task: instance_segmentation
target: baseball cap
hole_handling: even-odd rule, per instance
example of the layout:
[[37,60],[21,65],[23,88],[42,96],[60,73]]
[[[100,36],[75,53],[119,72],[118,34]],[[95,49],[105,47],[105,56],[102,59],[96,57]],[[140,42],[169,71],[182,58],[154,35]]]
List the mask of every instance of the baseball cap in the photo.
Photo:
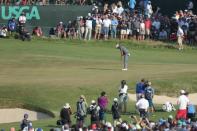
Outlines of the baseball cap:
[[114,98],[114,102],[118,102],[118,99],[116,98]]
[[180,90],[181,95],[182,94],[185,94],[185,90]]

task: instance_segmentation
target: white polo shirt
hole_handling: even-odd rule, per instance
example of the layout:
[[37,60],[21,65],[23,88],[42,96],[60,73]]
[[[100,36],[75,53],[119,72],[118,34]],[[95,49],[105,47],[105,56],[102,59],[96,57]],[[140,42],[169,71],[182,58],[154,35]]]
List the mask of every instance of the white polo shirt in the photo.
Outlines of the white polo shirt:
[[123,94],[127,94],[128,86],[126,85],[125,84],[123,88],[120,87],[119,91],[120,95],[122,93]]
[[187,105],[189,104],[189,100],[187,96],[183,95],[182,95],[180,96],[179,97],[177,103],[177,104],[179,108],[179,110],[182,110],[187,109]]
[[104,19],[103,21],[103,25],[104,27],[108,27],[109,28],[111,24],[111,20],[109,19]]
[[146,98],[142,98],[138,100],[136,104],[136,107],[139,109],[143,109],[147,110],[149,108],[149,104],[148,100],[144,99]]

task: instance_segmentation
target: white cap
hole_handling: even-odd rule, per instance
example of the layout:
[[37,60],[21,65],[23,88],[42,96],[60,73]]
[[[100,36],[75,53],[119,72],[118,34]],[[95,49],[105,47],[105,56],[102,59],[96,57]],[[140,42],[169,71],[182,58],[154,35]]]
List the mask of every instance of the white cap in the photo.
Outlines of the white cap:
[[118,102],[118,99],[116,98],[114,98],[114,102]]
[[95,104],[96,103],[94,99],[93,101],[92,99],[91,104]]
[[180,90],[181,95],[182,94],[185,94],[185,90]]
[[116,48],[118,48],[120,45],[121,44],[116,44]]
[[67,109],[71,107],[70,106],[69,103],[66,103],[64,107],[65,108]]

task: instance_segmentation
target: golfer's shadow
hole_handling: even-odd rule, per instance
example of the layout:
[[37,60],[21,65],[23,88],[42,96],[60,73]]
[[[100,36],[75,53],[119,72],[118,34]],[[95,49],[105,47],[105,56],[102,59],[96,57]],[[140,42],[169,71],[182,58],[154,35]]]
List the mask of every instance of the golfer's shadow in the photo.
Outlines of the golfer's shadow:
[[93,70],[121,70],[119,69],[107,68],[86,68],[84,69]]

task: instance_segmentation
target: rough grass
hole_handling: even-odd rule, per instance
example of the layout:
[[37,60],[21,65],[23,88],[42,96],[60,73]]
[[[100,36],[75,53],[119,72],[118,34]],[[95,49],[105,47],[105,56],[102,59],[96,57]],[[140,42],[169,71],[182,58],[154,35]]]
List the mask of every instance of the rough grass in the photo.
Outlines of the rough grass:
[[[130,92],[134,92],[136,82],[143,78],[151,80],[155,89],[157,94],[163,94],[176,96],[178,91],[183,88],[190,92],[197,92],[197,67],[197,61],[195,60],[197,57],[197,52],[196,48],[186,47],[187,49],[180,52],[174,48],[176,45],[159,43],[148,41],[140,43],[135,41],[125,41],[124,45],[128,47],[131,52],[131,56],[129,59],[129,70],[126,72],[121,71],[121,63],[119,51],[114,48],[116,41],[93,41],[87,42],[75,40],[71,41],[72,40],[34,40],[30,42],[23,42],[11,39],[6,40],[0,39],[0,46],[0,103],[1,107],[25,106],[30,107],[33,109],[45,109],[54,113],[56,117],[58,117],[59,111],[63,104],[69,102],[75,112],[75,104],[80,94],[84,94],[87,98],[88,104],[93,99],[97,99],[101,91],[105,90],[109,96],[110,102],[115,97],[117,97],[118,87],[121,80],[124,79],[128,81]],[[42,127],[47,130],[53,127],[57,118],[54,119],[44,120],[34,122],[35,127]],[[7,129],[11,126],[18,127],[19,123],[18,123],[0,125],[0,127],[4,127]],[[129,102],[128,109],[130,113],[135,113],[133,103]],[[167,114],[158,112],[152,119],[157,119],[158,117],[167,116]],[[127,114],[123,118],[129,119]],[[108,116],[108,120],[112,119]],[[108,108],[110,109],[111,102],[110,104]]]

